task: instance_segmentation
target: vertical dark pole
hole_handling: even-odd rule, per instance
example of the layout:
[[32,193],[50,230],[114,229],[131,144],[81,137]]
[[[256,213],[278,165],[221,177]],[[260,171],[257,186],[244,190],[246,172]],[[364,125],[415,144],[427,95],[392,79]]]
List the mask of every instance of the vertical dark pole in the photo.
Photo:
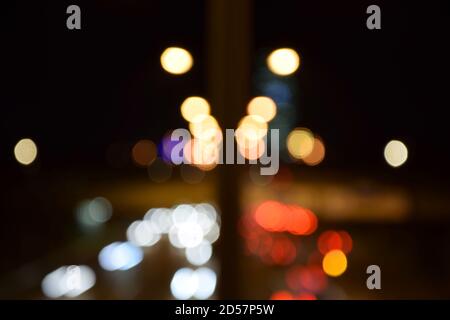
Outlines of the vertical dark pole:
[[[238,121],[245,113],[245,108],[249,98],[250,76],[250,51],[251,43],[250,39],[251,15],[251,0],[207,0],[208,56],[208,77],[209,97],[211,101],[213,110],[223,130],[236,128]],[[235,299],[241,297],[239,288],[241,274],[239,270],[240,263],[239,258],[241,254],[237,229],[237,225],[240,212],[240,186],[239,182],[241,168],[236,165],[219,165],[219,203],[222,214],[221,238],[218,246],[221,262],[219,293],[221,299]]]

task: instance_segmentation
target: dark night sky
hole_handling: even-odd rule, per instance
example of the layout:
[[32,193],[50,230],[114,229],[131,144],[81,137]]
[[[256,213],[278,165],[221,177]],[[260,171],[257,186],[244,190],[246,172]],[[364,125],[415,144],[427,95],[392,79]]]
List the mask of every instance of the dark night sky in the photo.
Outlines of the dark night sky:
[[[7,91],[6,98],[11,106],[4,111],[3,124],[6,128],[8,136],[6,143],[11,144],[21,136],[30,135],[41,141],[42,155],[48,154],[46,161],[50,166],[73,160],[79,163],[81,159],[95,166],[104,162],[104,150],[108,144],[118,139],[130,140],[142,137],[159,138],[170,128],[183,125],[177,113],[179,103],[190,93],[203,94],[201,77],[202,67],[200,63],[188,75],[174,79],[164,72],[159,66],[159,55],[166,46],[179,45],[190,48],[201,62],[203,42],[203,10],[202,6],[180,5],[175,13],[171,5],[152,1],[115,1],[113,6],[109,1],[81,4],[83,29],[79,32],[69,32],[65,26],[67,1],[38,8],[39,15],[19,7],[15,12],[17,19],[11,35],[10,62],[7,66],[12,81],[7,81],[12,88]],[[37,27],[30,27],[31,21],[37,23]]]
[[[157,140],[169,129],[185,125],[178,113],[178,107],[183,98],[192,94],[206,95],[206,28],[204,3],[200,1],[180,1],[175,4],[165,1],[100,1],[78,2],[82,8],[83,29],[77,33],[65,29],[65,9],[68,2],[55,2],[40,5],[19,2],[3,24],[2,32],[5,37],[2,64],[3,91],[1,98],[2,143],[8,151],[21,136],[32,136],[38,141],[45,165],[50,167],[72,162],[89,166],[103,166],[104,150],[113,141],[147,137]],[[299,124],[310,127],[324,137],[328,147],[327,166],[342,168],[384,166],[380,151],[390,138],[400,138],[406,142],[413,156],[408,164],[411,169],[428,170],[431,156],[442,167],[450,158],[446,146],[446,76],[448,51],[445,47],[445,12],[442,2],[433,2],[425,6],[408,2],[376,2],[382,7],[382,31],[368,31],[365,26],[367,0],[356,3],[281,1],[255,1],[253,50],[270,49],[285,45],[298,49],[302,56],[303,66],[298,74],[302,120]],[[170,77],[159,66],[159,54],[169,45],[180,45],[190,49],[195,57],[195,68],[185,76]],[[14,166],[13,158],[2,152],[1,163]]]
[[[345,3],[332,1],[320,1],[304,3],[299,1],[278,1],[257,5],[255,32],[258,46],[274,47],[283,44],[299,49],[304,59],[303,69],[298,74],[302,94],[301,109],[306,126],[321,132],[328,143],[328,165],[347,168],[355,166],[368,168],[384,165],[380,152],[388,139],[396,137],[406,142],[412,155],[409,165],[416,170],[429,170],[432,162],[436,161],[442,169],[449,160],[449,153],[446,149],[448,133],[445,117],[449,98],[445,92],[448,82],[445,75],[448,70],[445,22],[444,16],[448,16],[448,11],[444,10],[442,2],[428,2],[426,6],[407,1],[362,1]],[[365,28],[365,8],[374,3],[380,5],[382,12],[382,30],[372,32]],[[272,17],[280,17],[275,22]]]
[[[2,20],[3,46],[2,72],[3,86],[1,101],[1,141],[8,151],[21,136],[32,136],[38,141],[43,162],[50,167],[73,162],[87,166],[103,166],[106,145],[116,140],[133,140],[141,137],[160,138],[167,129],[185,125],[178,113],[178,107],[183,98],[192,94],[206,95],[205,67],[207,59],[205,9],[202,1],[180,1],[175,4],[165,1],[100,1],[78,2],[82,8],[83,29],[77,33],[65,29],[66,0],[44,4],[18,2],[12,9],[13,14]],[[445,47],[445,12],[442,2],[433,2],[425,6],[408,2],[377,2],[382,8],[382,31],[369,31],[365,27],[367,0],[356,3],[281,1],[255,1],[253,50],[270,49],[285,45],[298,49],[302,56],[303,66],[298,74],[302,120],[299,124],[310,127],[324,137],[328,147],[327,166],[342,168],[384,166],[380,150],[391,137],[404,139],[413,155],[408,164],[412,169],[429,170],[431,156],[442,167],[450,158],[446,146],[446,76],[448,51]],[[159,54],[169,45],[185,46],[191,50],[195,58],[195,68],[186,75],[172,78],[159,67]],[[15,165],[11,156],[2,152],[1,160],[4,165]]]

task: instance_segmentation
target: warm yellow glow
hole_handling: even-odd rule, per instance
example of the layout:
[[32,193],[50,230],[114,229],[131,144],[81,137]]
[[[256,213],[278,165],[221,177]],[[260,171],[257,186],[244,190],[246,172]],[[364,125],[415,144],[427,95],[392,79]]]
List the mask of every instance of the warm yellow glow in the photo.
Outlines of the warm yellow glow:
[[216,167],[219,161],[219,147],[216,143],[198,139],[193,139],[185,145],[183,151],[184,158],[191,164],[197,166],[200,170],[208,171]]
[[212,162],[214,163],[206,164],[197,164],[196,167],[201,170],[204,171],[210,171],[214,169],[217,165],[217,162]]
[[181,74],[185,73],[190,70],[193,64],[193,59],[190,53],[186,50],[181,48],[175,47],[170,47],[163,51],[160,59],[163,69],[168,72],[174,74]]
[[193,150],[194,148],[195,139],[192,139],[184,145],[183,150],[183,156],[186,161],[185,163],[190,164],[194,164]]
[[26,138],[19,141],[16,145],[14,149],[14,153],[16,160],[20,163],[24,165],[28,165],[30,164],[36,159],[37,155],[37,147],[35,143],[30,139]]
[[292,49],[286,48],[281,48],[283,49],[278,49],[272,52],[267,59],[267,63],[270,70],[274,73],[278,75],[284,76],[289,75],[295,72],[299,68],[300,62],[300,58],[296,51]]
[[346,271],[347,267],[347,259],[345,254],[340,250],[332,250],[327,253],[323,259],[322,264],[323,269],[326,274],[333,277],[337,277],[341,275]]
[[221,131],[217,121],[213,116],[209,115],[199,115],[189,124],[189,128],[191,132],[194,137],[203,140],[211,140],[218,136],[218,132]]
[[241,119],[236,130],[235,134],[238,145],[244,148],[248,148],[253,147],[267,134],[268,126],[266,121],[262,117],[254,115],[248,115]]
[[181,113],[184,119],[190,122],[194,122],[197,117],[201,116],[205,116],[210,114],[210,105],[205,99],[200,97],[192,96],[184,100],[181,106]]
[[263,96],[259,96],[261,97],[256,97],[252,99],[249,103],[247,107],[247,113],[250,115],[260,116],[267,122],[271,121],[275,116],[277,111],[277,107],[275,103],[271,98]]
[[264,153],[265,149],[265,143],[263,139],[259,139],[256,144],[247,148],[243,146],[245,145],[238,145],[238,148],[241,155],[245,158],[249,160],[256,160],[260,158]]
[[307,156],[302,159],[306,164],[312,166],[317,165],[322,162],[325,156],[325,148],[324,144],[321,139],[316,137],[315,139],[314,137],[314,144],[312,152]]
[[296,159],[304,159],[312,153],[314,146],[314,136],[310,130],[303,128],[297,128],[292,131],[288,136],[286,141],[288,150],[291,156]]
[[408,150],[406,146],[403,142],[396,140],[391,140],[385,147],[384,151],[384,155],[385,159],[390,166],[394,167],[398,167],[404,164],[406,161],[408,157]]

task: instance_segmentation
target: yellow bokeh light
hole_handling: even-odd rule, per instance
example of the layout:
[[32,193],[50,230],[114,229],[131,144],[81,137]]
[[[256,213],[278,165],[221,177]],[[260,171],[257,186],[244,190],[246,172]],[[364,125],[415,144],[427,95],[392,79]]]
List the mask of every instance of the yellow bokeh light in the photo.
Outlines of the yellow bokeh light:
[[182,48],[174,47],[169,47],[163,52],[160,58],[161,64],[164,70],[170,73],[175,74],[181,74],[185,73],[190,70],[193,64],[193,59],[190,53],[186,50]]
[[398,140],[391,140],[385,147],[384,151],[384,155],[385,159],[390,166],[394,167],[398,167],[404,164],[406,161],[408,157],[408,150],[405,144],[402,142]]
[[217,121],[213,116],[209,115],[198,115],[193,121],[189,123],[189,128],[191,132],[194,137],[203,140],[212,140],[216,138],[219,134],[220,128]]
[[247,113],[250,115],[260,116],[267,122],[271,121],[275,116],[277,111],[277,107],[275,103],[271,98],[263,96],[259,96],[261,97],[256,97],[252,99],[249,103],[247,107]]
[[37,147],[33,140],[27,138],[19,141],[15,146],[14,150],[14,154],[16,159],[20,164],[27,165],[31,164],[36,158],[37,156]]
[[326,274],[333,277],[337,277],[341,275],[346,271],[347,267],[347,259],[345,254],[340,250],[332,250],[327,253],[323,259],[322,264],[323,269]]
[[320,138],[316,137],[314,139],[314,144],[312,152],[308,155],[302,159],[307,165],[313,166],[317,165],[322,162],[325,156],[325,147],[323,142]]
[[292,131],[288,136],[286,141],[288,150],[291,156],[296,159],[303,159],[307,157],[312,153],[314,146],[315,139],[314,136],[310,130],[303,128],[297,128]]
[[206,116],[210,114],[210,106],[208,102],[203,98],[195,96],[191,96],[184,100],[181,106],[181,113],[184,119],[190,122],[194,122],[197,117],[202,116]]
[[299,68],[300,64],[300,58],[298,54],[295,50],[288,48],[282,48],[274,51],[268,56],[267,60],[267,64],[270,70],[274,73],[278,75],[284,76],[289,75],[295,72]]
[[238,145],[244,148],[249,148],[254,146],[258,144],[258,141],[262,139],[267,133],[268,129],[268,125],[266,121],[262,117],[255,115],[248,115],[241,119],[239,123],[235,134]]

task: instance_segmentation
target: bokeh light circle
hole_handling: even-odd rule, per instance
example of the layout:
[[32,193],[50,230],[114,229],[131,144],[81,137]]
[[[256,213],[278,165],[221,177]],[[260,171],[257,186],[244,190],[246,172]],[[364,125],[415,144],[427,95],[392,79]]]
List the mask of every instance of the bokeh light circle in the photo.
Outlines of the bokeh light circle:
[[408,150],[405,144],[402,142],[398,140],[391,140],[385,147],[384,152],[384,156],[386,161],[390,166],[394,167],[398,167],[404,164],[408,158]]
[[295,72],[299,68],[300,64],[300,58],[298,54],[295,50],[288,48],[282,48],[274,51],[268,56],[267,61],[268,68],[276,75],[285,76],[289,75]]
[[37,155],[38,152],[37,147],[33,140],[32,140],[28,138],[24,138],[26,139],[22,139],[15,145],[14,152],[15,157],[18,162],[23,165],[30,165],[36,159]]
[[347,259],[345,253],[340,250],[333,250],[331,251],[330,251],[325,255],[323,259],[322,264],[323,269],[326,274],[332,277],[337,277],[341,275],[346,271],[347,267]]
[[177,74],[175,75],[183,74],[190,70],[193,64],[193,59],[190,53],[186,50],[182,48],[176,47],[170,47],[165,49],[160,58],[161,64],[164,70],[172,74]]

